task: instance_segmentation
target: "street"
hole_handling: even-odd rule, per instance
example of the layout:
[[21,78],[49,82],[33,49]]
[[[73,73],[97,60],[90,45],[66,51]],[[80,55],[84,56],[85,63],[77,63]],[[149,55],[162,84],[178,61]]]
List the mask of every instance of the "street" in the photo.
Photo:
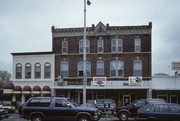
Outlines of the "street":
[[[9,114],[9,117],[2,120],[3,121],[28,121],[22,118],[19,118],[21,117],[17,114]],[[111,116],[107,117],[103,117],[98,121],[119,121],[118,118]],[[135,121],[133,120],[135,119],[131,118],[127,121]]]

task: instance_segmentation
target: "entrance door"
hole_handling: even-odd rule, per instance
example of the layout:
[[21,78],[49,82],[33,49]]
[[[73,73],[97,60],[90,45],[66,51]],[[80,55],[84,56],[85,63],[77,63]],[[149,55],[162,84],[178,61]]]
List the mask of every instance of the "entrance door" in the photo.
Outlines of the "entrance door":
[[176,95],[170,95],[170,103],[178,103],[178,96]]
[[123,95],[123,106],[125,106],[131,103],[131,96],[129,95]]

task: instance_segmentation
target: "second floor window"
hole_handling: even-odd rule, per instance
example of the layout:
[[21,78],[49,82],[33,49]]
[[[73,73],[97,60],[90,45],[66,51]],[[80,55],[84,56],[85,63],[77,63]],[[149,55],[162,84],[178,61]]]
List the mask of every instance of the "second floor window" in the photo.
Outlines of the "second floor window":
[[97,63],[97,67],[96,71],[97,75],[103,75],[104,73],[104,61],[102,60],[98,60]]
[[34,70],[35,70],[34,74],[35,72],[35,78],[38,79],[36,78],[41,78],[41,67],[40,63],[36,63],[35,66]]
[[68,77],[69,75],[69,65],[67,61],[62,61],[60,65],[61,65],[60,71],[60,75],[64,77]]
[[66,41],[62,41],[62,54],[67,54],[68,52],[68,41],[64,40]]
[[104,40],[100,39],[97,41],[97,52],[99,53],[103,53],[104,51]]
[[141,39],[137,37],[135,40],[135,46],[134,44],[135,48],[135,52],[141,52]]
[[[88,61],[86,61],[86,76],[89,77],[91,76],[91,63]],[[83,76],[83,61],[79,61],[81,62],[78,62],[78,74],[77,72],[78,76]]]
[[17,64],[16,67],[16,79],[22,79],[22,65],[21,64]]
[[31,64],[29,63],[28,62],[25,66],[25,78],[27,79],[31,78]]
[[50,63],[45,63],[44,68],[44,78],[50,78],[51,76],[51,67]]
[[111,42],[111,51],[114,52],[122,52],[122,40],[117,38],[116,39],[112,39]]
[[[83,50],[84,46],[84,40],[80,40],[79,43],[79,53],[83,53],[84,49]],[[89,53],[90,51],[90,41],[88,40],[86,40],[86,53]]]
[[113,60],[115,61],[111,61],[110,64],[110,75],[111,77],[115,77],[124,76],[124,62],[119,60]]
[[136,76],[142,76],[142,61],[140,60],[134,60],[133,65],[133,75]]

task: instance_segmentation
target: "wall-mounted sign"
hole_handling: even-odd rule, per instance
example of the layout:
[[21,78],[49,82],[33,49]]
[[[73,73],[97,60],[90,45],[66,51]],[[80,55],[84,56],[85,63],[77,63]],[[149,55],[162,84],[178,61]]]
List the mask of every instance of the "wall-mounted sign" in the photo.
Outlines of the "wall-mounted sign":
[[172,70],[180,70],[180,62],[172,62],[171,66],[172,68]]
[[106,85],[106,77],[93,77],[93,84],[96,85]]
[[138,76],[134,77],[136,76],[132,76],[128,78],[129,84],[130,85],[135,86],[142,85],[142,77]]

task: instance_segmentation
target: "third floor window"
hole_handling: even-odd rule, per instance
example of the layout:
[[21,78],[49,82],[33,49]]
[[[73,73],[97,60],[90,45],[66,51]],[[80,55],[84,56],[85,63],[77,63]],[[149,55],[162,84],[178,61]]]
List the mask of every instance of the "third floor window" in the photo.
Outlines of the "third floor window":
[[[79,43],[79,53],[83,53],[83,52],[84,48],[83,50],[84,46],[84,40],[80,40]],[[90,41],[88,40],[86,40],[86,53],[89,53],[90,51]]]
[[123,43],[122,40],[117,38],[113,39],[111,41],[111,51],[114,52],[122,52],[122,49],[123,45],[122,47]]
[[68,41],[64,40],[63,42],[62,40],[62,54],[67,54],[68,52]]
[[97,41],[97,52],[99,53],[103,53],[104,51],[104,40],[100,39]]

